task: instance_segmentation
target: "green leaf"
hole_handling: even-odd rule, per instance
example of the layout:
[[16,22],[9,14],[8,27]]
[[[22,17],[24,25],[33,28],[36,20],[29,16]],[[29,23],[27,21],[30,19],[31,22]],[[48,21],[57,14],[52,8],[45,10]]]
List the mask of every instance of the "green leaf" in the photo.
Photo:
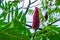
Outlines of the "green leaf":
[[15,12],[15,19],[18,15],[18,7],[16,7]]
[[58,27],[55,25],[50,25],[52,26],[48,26],[44,28],[43,29],[43,30],[36,32],[36,39],[37,39],[40,40],[38,39],[42,40],[40,39],[45,40],[59,40],[60,36],[60,27]]
[[22,10],[17,17],[19,19],[20,19],[22,15]]
[[0,18],[6,19],[6,16],[7,14],[4,10],[3,12],[0,16]]
[[20,22],[26,25],[26,16],[24,15],[22,15]]
[[41,11],[40,12],[40,20],[43,21],[44,19],[44,17]]
[[12,18],[12,22],[14,18],[14,16],[13,18],[14,12],[13,8],[12,6],[12,12],[11,14]]
[[13,2],[13,6],[16,7],[17,6],[19,1],[18,0]]
[[53,17],[51,13],[49,16],[49,21],[48,19],[49,22],[53,22]]
[[[30,36],[31,34],[29,30],[27,29],[26,29],[25,25],[18,21],[19,20],[14,19],[12,23],[8,23],[3,27],[0,29],[0,40],[26,40],[30,40]],[[7,39],[7,38],[8,38],[9,39]]]
[[29,8],[28,13],[32,14],[33,12],[34,11],[30,9]]
[[59,6],[60,4],[60,0],[56,0],[56,4],[54,5]]

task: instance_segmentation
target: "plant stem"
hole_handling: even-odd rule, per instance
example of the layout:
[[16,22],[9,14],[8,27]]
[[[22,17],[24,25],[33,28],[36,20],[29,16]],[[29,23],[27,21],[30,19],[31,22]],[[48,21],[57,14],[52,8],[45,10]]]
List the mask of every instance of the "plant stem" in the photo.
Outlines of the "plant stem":
[[33,36],[33,39],[31,40],[35,40],[36,32],[36,28]]

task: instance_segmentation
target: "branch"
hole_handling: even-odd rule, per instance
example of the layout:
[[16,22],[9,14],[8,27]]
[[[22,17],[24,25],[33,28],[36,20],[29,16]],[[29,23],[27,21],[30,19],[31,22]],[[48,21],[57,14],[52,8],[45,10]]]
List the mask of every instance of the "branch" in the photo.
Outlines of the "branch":
[[31,3],[31,1],[29,0],[29,3],[25,13],[23,14],[26,15]]
[[[27,7],[19,7],[21,8],[17,8],[20,9],[27,9]],[[28,8],[31,8],[42,4],[38,4],[30,7]]]
[[35,1],[31,3],[31,0],[29,0],[29,2],[26,12],[23,14],[26,15],[31,4],[35,3],[37,0],[35,0]]
[[35,0],[35,1],[30,4],[32,4],[36,2],[38,0]]
[[[60,19],[59,19],[55,21],[50,24],[47,25],[49,26],[53,24],[58,21],[60,21]],[[49,14],[56,10],[58,8],[56,7],[55,9],[50,12],[49,13]]]
[[58,21],[60,21],[60,19],[59,19],[55,21],[50,24],[47,25],[49,26],[57,22]]
[[25,25],[31,28],[32,26],[27,24]]
[[[37,1],[38,0],[35,0],[35,1],[31,3],[31,1],[29,0],[29,2],[28,7],[22,7],[18,8],[18,10],[21,9],[26,9],[26,11],[24,15],[26,15],[29,8],[35,7],[36,6],[41,4],[38,4],[34,6],[30,6],[32,7],[29,6]],[[20,2],[18,1],[10,1],[12,6],[12,3],[16,2]],[[11,12],[11,11],[10,10],[10,12]]]
[[33,39],[31,40],[35,40],[36,32],[38,30],[35,30],[33,37]]
[[[46,25],[49,26],[59,21],[60,21],[60,19],[59,19],[55,21],[50,24]],[[31,28],[32,26],[27,24],[25,25]],[[42,30],[42,28],[37,29],[40,30]]]

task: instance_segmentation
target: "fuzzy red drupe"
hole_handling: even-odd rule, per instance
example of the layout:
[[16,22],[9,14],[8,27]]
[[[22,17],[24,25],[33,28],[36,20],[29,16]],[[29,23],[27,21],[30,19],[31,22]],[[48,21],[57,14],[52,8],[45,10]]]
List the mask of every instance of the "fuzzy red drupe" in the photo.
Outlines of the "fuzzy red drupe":
[[33,17],[32,29],[38,29],[40,24],[39,12],[38,7],[35,7],[35,9]]

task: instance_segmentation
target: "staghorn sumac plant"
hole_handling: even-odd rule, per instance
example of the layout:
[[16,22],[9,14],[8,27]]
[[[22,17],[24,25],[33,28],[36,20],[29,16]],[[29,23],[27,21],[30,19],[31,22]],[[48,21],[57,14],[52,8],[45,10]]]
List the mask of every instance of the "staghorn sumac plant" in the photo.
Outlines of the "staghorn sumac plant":
[[38,7],[35,7],[35,9],[33,17],[32,29],[38,30],[36,29],[38,29],[40,24],[39,13]]

